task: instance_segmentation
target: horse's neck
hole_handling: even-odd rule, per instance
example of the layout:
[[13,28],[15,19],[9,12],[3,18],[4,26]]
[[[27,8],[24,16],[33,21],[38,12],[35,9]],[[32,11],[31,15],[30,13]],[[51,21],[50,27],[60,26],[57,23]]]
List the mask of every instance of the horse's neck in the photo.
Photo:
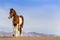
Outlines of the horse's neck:
[[13,18],[13,19],[20,16],[17,15],[16,14]]
[[19,15],[14,15],[14,17],[15,17]]

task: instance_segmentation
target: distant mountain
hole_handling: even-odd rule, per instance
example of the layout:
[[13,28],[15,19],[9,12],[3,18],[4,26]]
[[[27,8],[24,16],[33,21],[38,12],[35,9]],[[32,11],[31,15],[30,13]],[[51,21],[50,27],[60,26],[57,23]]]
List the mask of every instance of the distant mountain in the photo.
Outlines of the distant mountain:
[[40,33],[34,32],[27,32],[29,33],[23,32],[23,35],[26,36],[55,36],[57,35],[49,34]]
[[[30,32],[26,33],[26,32],[21,33],[24,35],[22,36],[56,36],[52,34],[47,35],[49,34],[47,34],[42,33]],[[7,37],[5,36],[9,37],[12,37],[12,34],[14,33],[10,32],[6,32],[0,31],[0,37]]]
[[47,34],[41,33],[31,32],[27,33],[32,36],[56,36],[52,34]]
[[12,32],[6,32],[0,31],[0,37],[5,37],[6,36],[11,37],[12,36]]

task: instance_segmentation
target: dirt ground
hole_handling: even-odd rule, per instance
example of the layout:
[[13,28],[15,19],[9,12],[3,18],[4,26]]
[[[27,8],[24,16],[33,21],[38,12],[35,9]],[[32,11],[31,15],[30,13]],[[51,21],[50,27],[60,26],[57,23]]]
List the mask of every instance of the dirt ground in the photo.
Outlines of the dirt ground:
[[28,37],[0,37],[0,40],[60,40],[60,37],[44,37],[46,36],[42,37],[32,37],[26,36]]

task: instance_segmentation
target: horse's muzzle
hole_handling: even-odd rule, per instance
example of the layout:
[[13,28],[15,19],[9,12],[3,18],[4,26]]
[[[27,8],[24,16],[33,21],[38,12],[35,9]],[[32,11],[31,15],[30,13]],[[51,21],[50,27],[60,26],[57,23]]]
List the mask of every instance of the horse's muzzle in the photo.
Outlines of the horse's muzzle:
[[8,16],[8,19],[10,19],[10,16]]
[[7,18],[10,19],[10,17]]

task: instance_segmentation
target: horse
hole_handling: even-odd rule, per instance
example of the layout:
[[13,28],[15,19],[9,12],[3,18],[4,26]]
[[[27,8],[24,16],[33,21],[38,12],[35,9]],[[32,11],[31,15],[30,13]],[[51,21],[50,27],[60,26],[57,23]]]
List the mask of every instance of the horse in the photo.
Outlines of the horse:
[[23,25],[24,23],[24,17],[21,15],[17,15],[16,11],[12,8],[11,7],[9,14],[8,19],[13,18],[13,21],[12,22],[14,27],[13,30],[13,36],[17,37],[18,36],[20,35],[21,37]]

